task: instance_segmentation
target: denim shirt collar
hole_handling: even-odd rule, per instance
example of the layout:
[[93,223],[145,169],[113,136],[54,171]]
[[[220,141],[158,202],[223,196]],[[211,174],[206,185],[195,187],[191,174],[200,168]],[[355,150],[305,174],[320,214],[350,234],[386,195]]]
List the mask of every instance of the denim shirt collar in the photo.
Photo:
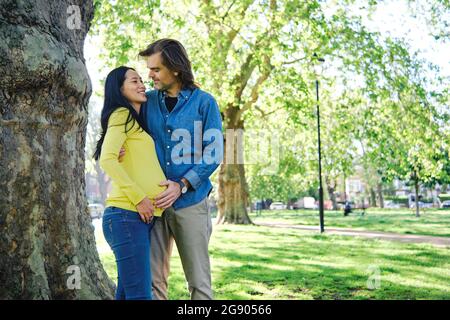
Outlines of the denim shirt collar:
[[[178,93],[178,97],[179,101],[181,99],[188,100],[191,95],[193,91],[193,89],[189,88],[184,88]],[[165,91],[159,91],[160,96],[163,100],[167,95],[167,92]]]

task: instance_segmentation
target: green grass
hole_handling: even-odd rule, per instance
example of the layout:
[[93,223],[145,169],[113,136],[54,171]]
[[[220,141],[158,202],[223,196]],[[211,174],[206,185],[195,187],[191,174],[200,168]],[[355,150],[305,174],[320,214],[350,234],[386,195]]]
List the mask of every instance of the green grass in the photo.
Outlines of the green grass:
[[[362,210],[358,210],[345,217],[342,211],[325,211],[324,214],[325,227],[331,227],[350,228],[358,230],[365,230],[391,232],[407,234],[442,236],[450,237],[450,210],[445,210],[429,209],[425,212],[421,212],[421,217],[415,217],[415,211],[407,209],[397,209],[393,210],[385,209],[368,209],[363,217],[360,213]],[[267,223],[284,223],[304,225],[319,225],[319,215],[317,210],[265,210],[258,216],[254,213],[249,214],[254,223],[262,222]]]
[[[315,233],[289,229],[252,226],[221,225],[214,228],[210,246],[213,286],[216,299],[399,299],[450,299],[450,249],[425,244],[412,244],[330,235],[320,235]],[[182,269],[178,254],[175,249],[171,261],[172,266],[169,281],[169,299],[189,299]],[[105,245],[100,229],[96,233],[102,263],[110,277],[116,281],[116,269],[113,254],[105,250]],[[372,268],[378,268],[380,275],[379,287],[370,290],[368,285],[373,277]]]

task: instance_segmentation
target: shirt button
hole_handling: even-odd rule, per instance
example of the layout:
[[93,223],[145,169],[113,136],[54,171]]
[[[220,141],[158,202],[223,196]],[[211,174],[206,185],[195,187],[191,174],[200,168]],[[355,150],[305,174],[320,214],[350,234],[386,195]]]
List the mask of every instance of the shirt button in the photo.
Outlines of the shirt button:
[[170,162],[167,162],[167,165],[170,165]]
[[169,133],[172,131],[169,129],[168,132]]
[[170,147],[171,146],[167,146],[168,150]]

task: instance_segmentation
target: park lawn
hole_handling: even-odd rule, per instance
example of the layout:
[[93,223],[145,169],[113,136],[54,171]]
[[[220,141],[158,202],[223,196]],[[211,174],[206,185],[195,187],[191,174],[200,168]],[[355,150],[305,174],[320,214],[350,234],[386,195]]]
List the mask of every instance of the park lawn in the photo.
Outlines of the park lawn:
[[[421,217],[415,217],[415,211],[408,209],[372,209],[366,210],[365,214],[361,216],[361,210],[358,209],[345,217],[342,211],[324,211],[325,230],[328,227],[351,228],[357,230],[364,230],[390,232],[409,234],[439,236],[450,237],[450,210],[427,209],[425,212],[421,211]],[[263,210],[259,216],[254,212],[249,214],[254,223],[282,223],[319,226],[319,215],[318,210]]]
[[[257,226],[220,225],[215,226],[210,245],[213,285],[216,299],[232,300],[249,299],[400,299],[450,299],[450,249],[426,244],[411,244],[332,235],[321,235],[313,232]],[[169,280],[169,299],[189,299],[179,257],[175,249],[171,261],[172,268]],[[116,268],[113,254],[104,249],[104,241],[98,229],[96,233],[101,260],[109,276],[116,282]]]

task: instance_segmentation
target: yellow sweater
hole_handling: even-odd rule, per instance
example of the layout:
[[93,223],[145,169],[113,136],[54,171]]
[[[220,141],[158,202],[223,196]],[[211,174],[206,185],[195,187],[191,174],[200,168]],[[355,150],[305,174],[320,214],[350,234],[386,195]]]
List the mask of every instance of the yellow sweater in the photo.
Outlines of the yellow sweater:
[[[119,108],[112,113],[109,119],[107,132],[102,147],[100,159],[100,165],[107,175],[111,176],[112,182],[112,189],[106,201],[106,206],[114,206],[120,208],[137,212],[136,205],[147,196],[153,202],[155,196],[164,191],[167,188],[159,186],[160,182],[166,180],[158,160],[153,139],[146,132],[139,128],[137,121],[131,129],[131,121],[127,126],[128,132],[125,134],[125,125],[129,112],[126,108]],[[122,162],[118,161],[119,152],[122,146],[127,150]],[[155,207],[154,216],[161,216],[163,210]]]

